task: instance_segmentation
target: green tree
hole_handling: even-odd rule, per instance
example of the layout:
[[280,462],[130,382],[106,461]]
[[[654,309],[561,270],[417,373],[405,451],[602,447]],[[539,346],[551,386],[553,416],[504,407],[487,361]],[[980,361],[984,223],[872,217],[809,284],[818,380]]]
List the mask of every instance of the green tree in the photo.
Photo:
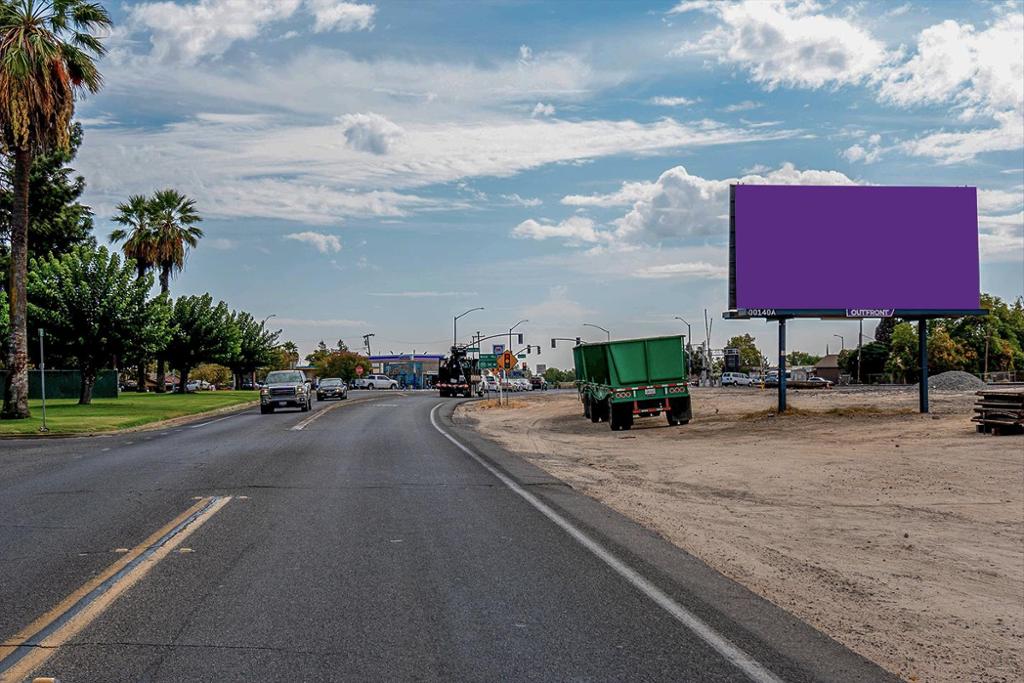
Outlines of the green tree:
[[981,307],[989,312],[988,316],[969,316],[950,321],[945,321],[944,326],[954,340],[973,351],[971,371],[979,374],[996,371],[1014,371],[1024,368],[1024,299],[1018,297],[1011,305],[993,295],[981,294]]
[[767,362],[756,346],[756,341],[754,337],[748,334],[735,336],[727,341],[726,348],[735,348],[739,349],[740,355],[740,369],[747,370],[762,368]]
[[93,60],[105,52],[102,42],[92,33],[108,28],[111,24],[108,14],[99,4],[82,0],[4,0],[0,5],[0,130],[5,148],[13,157],[13,204],[10,227],[10,258],[8,284],[11,326],[8,354],[8,376],[2,418],[23,419],[30,416],[28,404],[28,372],[27,297],[31,173],[35,157],[57,149],[70,150],[75,96],[83,91],[96,92],[101,88],[102,78]]
[[233,312],[232,317],[232,323],[237,328],[239,336],[239,344],[236,352],[232,354],[227,363],[234,376],[234,383],[235,389],[241,389],[244,377],[255,372],[258,368],[268,366],[274,363],[276,359],[275,350],[280,331],[272,331],[265,328],[265,322],[256,321],[251,314],[244,312]]
[[298,364],[299,358],[299,351],[297,345],[290,340],[283,343],[280,348],[284,359],[284,367],[278,368],[279,369],[292,369]]
[[[75,157],[82,140],[82,126],[76,122],[72,127],[68,150],[54,149],[34,157],[30,174],[29,193],[31,200],[29,208],[29,258],[54,254],[58,255],[69,252],[76,245],[95,246],[95,240],[91,233],[93,226],[92,210],[78,201],[86,187],[83,176],[73,176],[74,172],[68,165]],[[7,247],[11,230],[14,207],[13,178],[13,167],[8,157],[0,157],[0,262],[5,278],[9,267],[9,251]]]
[[[870,342],[863,345],[860,351],[860,378],[862,382],[869,383],[887,371],[886,366],[889,355],[889,345],[877,342]],[[857,348],[843,350],[839,355],[838,362],[843,373],[849,375],[856,380],[858,376],[858,353]]]
[[357,377],[356,368],[362,367],[364,376],[372,373],[372,364],[368,358],[353,351],[336,349],[318,357],[314,363],[319,377],[338,377],[350,382]]
[[821,360],[821,356],[815,355],[801,351],[792,351],[787,356],[787,363],[792,366],[813,366]]
[[207,363],[199,365],[189,373],[192,379],[201,380],[220,388],[225,388],[230,384],[232,377],[232,372],[230,368],[216,363]]
[[930,331],[928,343],[929,347],[928,351],[929,369],[930,373],[938,373],[951,370],[962,370],[970,372],[974,371],[976,358],[975,353],[967,344],[953,338],[950,334],[945,324],[940,324]]
[[907,322],[900,322],[893,328],[892,339],[887,360],[885,366],[885,371],[891,375],[894,381],[902,382],[915,381],[918,375],[919,360],[918,349],[918,333],[914,326]]
[[181,296],[174,302],[171,317],[171,333],[164,355],[171,366],[179,371],[179,391],[185,393],[190,370],[203,363],[227,363],[238,350],[239,342],[239,333],[233,322],[227,305],[223,302],[214,305],[210,294],[198,296]]
[[874,338],[876,341],[887,345],[891,343],[893,330],[900,320],[893,317],[882,318],[876,327],[874,333]]
[[48,347],[53,355],[74,363],[81,374],[80,404],[89,404],[98,371],[116,357],[124,357],[137,344],[140,330],[151,330],[145,336],[158,337],[163,322],[160,308],[147,297],[153,278],[136,279],[133,264],[123,263],[119,256],[111,253],[105,248],[95,249],[81,246],[64,255],[33,259],[28,282],[28,292],[31,298],[28,311],[34,325],[46,329]]

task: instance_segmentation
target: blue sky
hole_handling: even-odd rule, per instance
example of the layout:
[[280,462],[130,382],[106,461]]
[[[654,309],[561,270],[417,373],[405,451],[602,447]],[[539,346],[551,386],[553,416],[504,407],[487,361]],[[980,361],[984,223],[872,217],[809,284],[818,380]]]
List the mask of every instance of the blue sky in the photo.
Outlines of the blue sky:
[[[704,309],[713,319],[712,344],[720,347],[729,335],[751,332],[769,357],[774,356],[775,328],[762,322],[725,322],[728,181],[791,183],[945,184],[979,187],[983,290],[1011,299],[1024,293],[1024,16],[1021,3],[642,2],[340,2],[336,0],[186,0],[112,6],[116,25],[102,66],[107,86],[77,109],[87,133],[77,164],[89,183],[87,198],[105,235],[114,206],[132,193],[173,186],[197,199],[207,235],[171,287],[174,294],[208,292],[259,317],[276,314],[275,323],[306,352],[320,339],[358,344],[363,333],[375,333],[375,351],[443,351],[450,342],[452,316],[476,305],[487,308],[460,320],[460,331],[498,332],[525,317],[528,341],[545,349],[533,362],[570,366],[568,351],[551,352],[548,337],[595,336],[583,323],[601,324],[618,337],[677,332],[683,315],[702,339]],[[856,343],[856,322],[797,321],[790,327],[790,347],[816,352]],[[810,245],[792,245],[792,260],[826,258]]]

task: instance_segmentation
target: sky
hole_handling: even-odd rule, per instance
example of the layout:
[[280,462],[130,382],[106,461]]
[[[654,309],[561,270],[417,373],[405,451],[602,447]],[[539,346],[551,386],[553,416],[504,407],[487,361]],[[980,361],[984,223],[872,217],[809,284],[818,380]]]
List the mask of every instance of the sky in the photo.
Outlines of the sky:
[[[86,135],[75,166],[85,176],[101,242],[109,232],[114,207],[130,195],[173,186],[196,200],[206,235],[172,284],[172,295],[210,293],[268,322],[307,353],[321,340],[357,347],[373,332],[373,352],[444,352],[452,341],[453,316],[482,305],[459,321],[460,341],[475,331],[496,335],[522,319],[527,342],[542,348],[529,362],[571,368],[569,346],[551,350],[550,337],[604,338],[597,324],[617,338],[686,333],[689,321],[695,341],[704,340],[706,310],[714,348],[735,334],[752,333],[766,357],[777,355],[775,324],[721,319],[727,304],[728,187],[731,182],[789,184],[969,185],[978,187],[982,290],[1011,300],[1024,294],[1024,6],[1018,2],[597,2],[340,2],[336,0],[180,0],[109,5],[115,23],[101,67],[106,86],[77,104]],[[819,354],[857,345],[857,322],[801,320],[788,325],[789,347]],[[779,245],[786,262],[826,264],[829,256],[813,244]],[[886,254],[881,246],[877,267],[896,267],[911,254]]]

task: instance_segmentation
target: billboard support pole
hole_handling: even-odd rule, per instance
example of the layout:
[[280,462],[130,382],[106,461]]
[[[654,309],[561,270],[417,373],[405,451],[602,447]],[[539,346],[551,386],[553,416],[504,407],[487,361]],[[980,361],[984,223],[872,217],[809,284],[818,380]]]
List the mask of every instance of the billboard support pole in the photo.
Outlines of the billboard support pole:
[[928,385],[928,375],[927,318],[920,318],[918,322],[919,352],[920,371],[919,390],[919,405],[920,413],[929,413]]
[[780,414],[786,412],[786,319],[781,317],[778,321],[779,325],[779,374],[778,397],[778,411]]

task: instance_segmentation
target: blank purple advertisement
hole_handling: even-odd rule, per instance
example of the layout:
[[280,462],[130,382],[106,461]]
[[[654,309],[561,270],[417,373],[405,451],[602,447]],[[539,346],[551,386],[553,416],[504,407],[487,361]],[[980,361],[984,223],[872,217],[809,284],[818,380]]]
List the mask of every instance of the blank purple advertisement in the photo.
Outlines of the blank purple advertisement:
[[784,309],[795,310],[882,309],[941,311],[977,309],[979,305],[979,262],[976,188],[970,187],[900,187],[736,185],[732,212],[731,307],[735,309]]

